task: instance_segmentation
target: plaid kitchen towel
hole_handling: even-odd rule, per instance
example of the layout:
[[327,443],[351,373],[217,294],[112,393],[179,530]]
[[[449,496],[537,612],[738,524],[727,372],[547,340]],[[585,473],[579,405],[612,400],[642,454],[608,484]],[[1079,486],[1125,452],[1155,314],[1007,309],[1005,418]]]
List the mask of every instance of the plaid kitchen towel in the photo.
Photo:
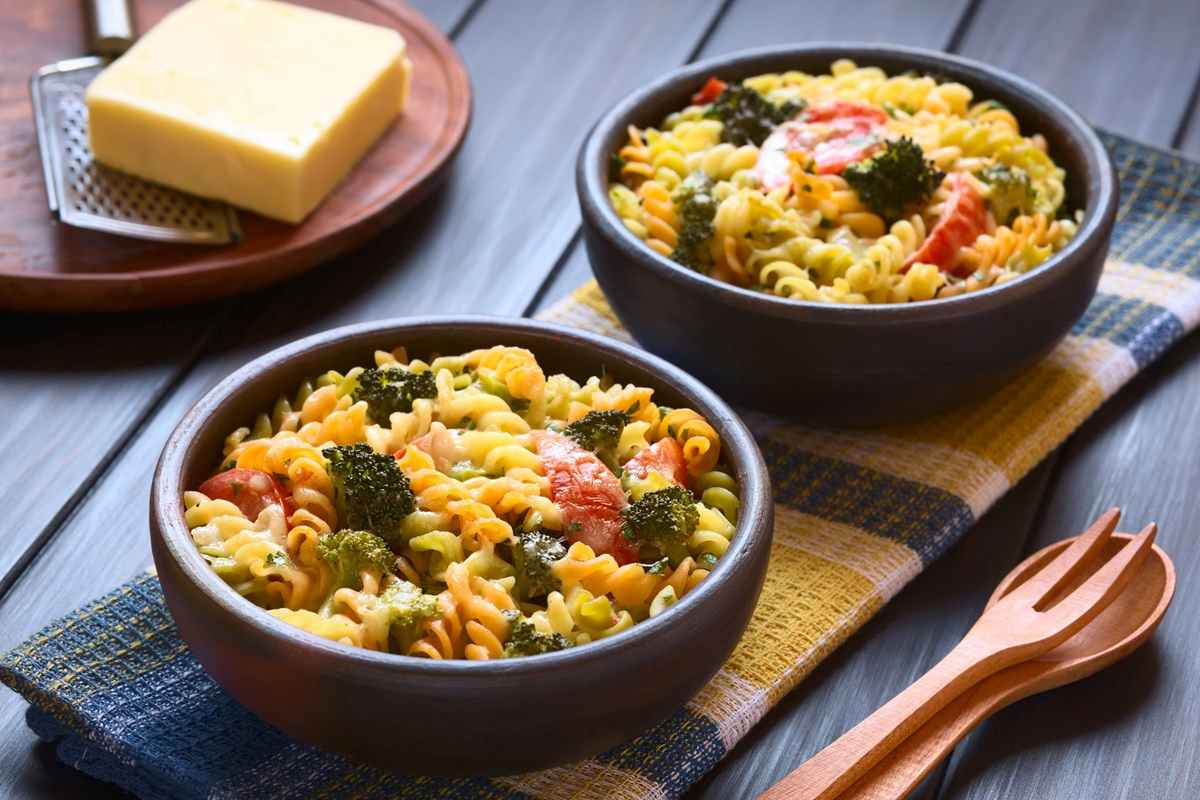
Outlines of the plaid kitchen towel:
[[[8,654],[0,665],[0,679],[30,700],[29,725],[42,737],[56,742],[62,761],[145,798],[593,798],[597,800],[644,800],[677,796],[717,763],[771,707],[938,555],[968,531],[977,518],[1115,391],[1200,320],[1200,163],[1106,134],[1121,180],[1121,204],[1111,257],[1095,300],[1071,333],[1049,357],[985,401],[928,420],[881,430],[832,432],[759,416],[750,418],[773,476],[777,509],[774,542],[765,587],[749,629],[723,670],[687,707],[639,738],[588,761],[542,772],[492,780],[399,778],[290,741],[234,703],[201,669],[177,635],[154,576],[143,576],[56,623]],[[593,282],[548,313],[546,318],[628,339]]]

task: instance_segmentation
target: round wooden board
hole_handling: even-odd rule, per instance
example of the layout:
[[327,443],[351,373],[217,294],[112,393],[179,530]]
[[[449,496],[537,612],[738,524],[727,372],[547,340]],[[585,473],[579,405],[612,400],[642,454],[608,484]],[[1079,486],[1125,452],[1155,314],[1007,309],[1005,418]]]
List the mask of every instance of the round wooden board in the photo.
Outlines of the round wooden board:
[[[244,239],[236,245],[220,247],[162,244],[78,229],[55,222],[48,211],[28,89],[29,77],[44,64],[85,54],[86,42],[78,0],[0,3],[0,308],[28,310],[123,310],[189,303],[244,292],[296,274],[358,245],[389,224],[428,193],[444,175],[467,130],[472,102],[468,75],[449,41],[423,16],[397,0],[301,0],[301,4],[394,28],[405,38],[414,69],[409,102],[404,114],[307,220],[295,227],[239,210]],[[178,3],[167,0],[139,0],[134,5],[138,30],[146,31]]]

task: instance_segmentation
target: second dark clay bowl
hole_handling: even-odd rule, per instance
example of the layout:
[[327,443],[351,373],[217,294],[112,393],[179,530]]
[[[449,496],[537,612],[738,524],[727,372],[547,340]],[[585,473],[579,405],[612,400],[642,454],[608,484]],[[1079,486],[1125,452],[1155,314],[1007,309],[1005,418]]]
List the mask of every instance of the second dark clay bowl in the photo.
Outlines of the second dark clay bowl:
[[[768,558],[773,516],[770,485],[764,462],[749,432],[728,406],[695,379],[657,358],[608,339],[548,324],[480,317],[435,317],[386,321],[333,329],[270,352],[228,377],[198,402],[171,435],[157,467],[151,497],[150,520],[153,556],[168,605],[182,636],[202,665],[227,692],[258,716],[298,740],[402,773],[464,776],[516,773],[593,756],[637,735],[682,707],[722,665],[747,625],[761,587]],[[720,434],[726,459],[740,486],[742,506],[733,542],[708,578],[669,610],[611,638],[552,654],[491,662],[435,661],[356,649],[316,637],[280,621],[241,597],[209,568],[193,544],[183,514],[182,493],[199,485],[219,464],[223,438],[311,375],[372,362],[373,351],[404,345],[414,357],[460,352],[498,344],[517,345],[534,351],[547,374],[563,372],[580,380],[606,371],[617,380],[655,388],[655,400],[674,407],[689,406],[707,418]]]
[[[582,146],[575,171],[586,246],[595,275],[621,321],[644,347],[698,376],[733,402],[824,423],[858,425],[901,421],[925,415],[989,392],[1048,353],[1080,318],[1094,294],[1105,259],[1117,207],[1117,180],[1107,152],[1094,131],[1068,106],[1027,81],[985,64],[931,51],[869,44],[822,43],[744,51],[682,68],[628,96],[599,120]],[[625,228],[609,203],[607,175],[610,155],[627,140],[626,125],[657,126],[667,113],[687,107],[690,97],[710,75],[736,81],[759,73],[800,70],[819,75],[842,57],[895,74],[910,70],[966,84],[978,99],[998,99],[1015,113],[1025,134],[1043,133],[1053,158],[1067,171],[1067,209],[1084,209],[1084,220],[1074,240],[1040,267],[1006,284],[958,297],[899,305],[851,306],[794,301],[732,286],[688,269],[650,250]]]

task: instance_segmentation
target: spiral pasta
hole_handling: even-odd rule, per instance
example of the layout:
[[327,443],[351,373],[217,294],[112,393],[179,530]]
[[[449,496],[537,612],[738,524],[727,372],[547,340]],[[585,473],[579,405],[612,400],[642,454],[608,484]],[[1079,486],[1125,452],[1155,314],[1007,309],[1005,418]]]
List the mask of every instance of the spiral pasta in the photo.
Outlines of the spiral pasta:
[[[493,659],[548,652],[612,636],[669,608],[705,579],[735,536],[739,503],[737,482],[722,464],[721,435],[691,408],[660,409],[650,388],[593,376],[581,383],[565,375],[545,375],[534,353],[522,348],[499,346],[425,360],[410,358],[404,347],[374,353],[374,366],[322,373],[226,438],[219,471],[183,498],[184,514],[196,547],[215,572],[235,590],[285,623],[348,646],[434,659]],[[680,150],[656,149],[661,167],[713,137],[712,125],[696,123],[674,136]]]
[[[977,100],[968,86],[915,74],[893,75],[843,59],[819,76],[793,71],[751,76],[714,97],[668,115],[659,128],[629,126],[627,143],[618,149],[609,192],[612,206],[629,230],[657,253],[726,282],[797,300],[839,303],[897,303],[949,297],[1011,280],[1045,262],[1074,236],[1081,214],[1065,214],[1065,171],[1054,162],[1043,136],[1025,134],[1013,112],[994,100]],[[894,155],[914,145],[926,166],[918,169],[912,156]],[[715,200],[715,208],[695,204],[698,196]],[[970,179],[935,181],[945,173]],[[886,173],[888,163],[907,165]],[[707,243],[697,256],[695,241]]]

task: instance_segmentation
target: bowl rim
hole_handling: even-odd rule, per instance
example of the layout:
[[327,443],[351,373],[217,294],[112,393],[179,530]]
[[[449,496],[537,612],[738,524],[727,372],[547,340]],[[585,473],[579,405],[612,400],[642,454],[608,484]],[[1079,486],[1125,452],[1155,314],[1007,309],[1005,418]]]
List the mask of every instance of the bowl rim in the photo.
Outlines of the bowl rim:
[[[953,317],[1035,295],[1043,284],[1058,279],[1057,267],[1105,238],[1117,213],[1117,176],[1108,151],[1093,128],[1065,102],[1023,78],[980,61],[924,48],[859,41],[821,41],[795,45],[775,45],[739,50],[682,66],[626,95],[599,118],[583,139],[576,162],[576,188],[583,219],[627,258],[674,283],[706,292],[742,309],[781,317],[839,324],[927,321],[935,308],[939,317]],[[651,250],[623,224],[608,200],[607,164],[610,154],[603,143],[618,129],[643,116],[640,110],[656,101],[660,96],[721,70],[737,72],[742,63],[820,55],[831,61],[841,58],[858,57],[872,51],[890,59],[911,61],[913,67],[929,72],[947,70],[967,76],[950,78],[968,83],[980,79],[1003,85],[1010,93],[1020,95],[1041,112],[1058,118],[1083,145],[1079,154],[1099,183],[1098,191],[1085,197],[1083,222],[1068,244],[1038,267],[1007,282],[957,296],[905,303],[847,304],[790,299],[729,284],[687,268]]]
[[[736,565],[758,549],[769,550],[772,537],[773,500],[767,467],[750,431],[735,411],[700,381],[663,359],[613,339],[557,324],[526,319],[476,315],[433,315],[388,319],[333,328],[286,344],[256,357],[211,388],[190,409],[173,430],[156,465],[150,497],[151,536],[157,537],[182,573],[208,600],[265,636],[282,638],[315,654],[365,669],[364,674],[386,668],[390,675],[432,676],[519,675],[609,659],[620,649],[634,647],[658,634],[663,626],[685,622],[684,615],[724,588]],[[730,546],[708,578],[660,615],[642,621],[613,636],[561,651],[517,658],[477,661],[461,659],[435,660],[369,650],[328,640],[279,620],[239,594],[208,566],[191,540],[182,505],[183,481],[189,447],[216,409],[237,399],[264,369],[353,340],[393,333],[397,342],[414,329],[482,327],[501,343],[495,333],[500,328],[570,343],[571,348],[591,350],[590,356],[611,356],[660,375],[663,382],[700,407],[706,406],[716,414],[704,414],[720,434],[730,468],[745,475],[740,489],[741,511]]]

